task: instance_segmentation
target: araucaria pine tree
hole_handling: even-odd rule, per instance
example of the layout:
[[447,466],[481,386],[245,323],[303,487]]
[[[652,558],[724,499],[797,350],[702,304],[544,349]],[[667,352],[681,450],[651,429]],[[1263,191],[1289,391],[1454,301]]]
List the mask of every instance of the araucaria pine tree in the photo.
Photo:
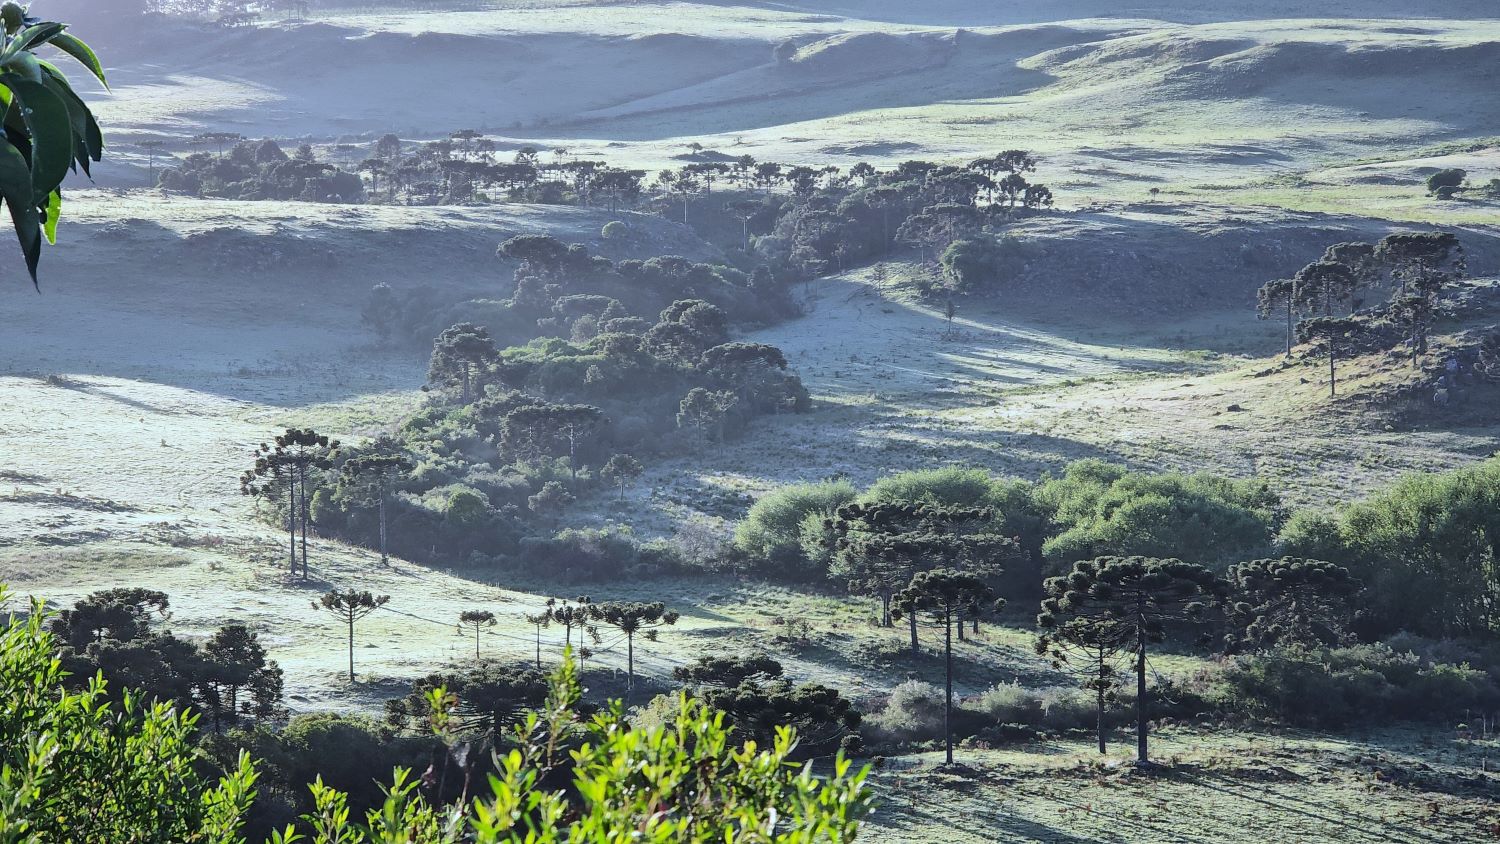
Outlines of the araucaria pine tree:
[[[984,577],[993,577],[1000,572],[1002,562],[1019,552],[1013,539],[994,533],[994,512],[980,508],[951,508],[923,503],[888,502],[845,505],[824,523],[827,544],[832,555],[831,574],[846,581],[852,592],[880,599],[883,626],[891,626],[891,605],[895,594],[908,585],[917,572],[941,567],[952,568]],[[919,650],[916,617],[908,617],[911,652]]]
[[1234,652],[1286,645],[1323,646],[1339,644],[1347,638],[1346,630],[1353,613],[1353,599],[1362,586],[1346,568],[1328,562],[1298,558],[1256,560],[1235,565],[1228,570],[1227,578],[1234,595],[1227,605],[1228,630],[1225,642],[1227,651]]
[[1074,622],[1084,625],[1115,625],[1134,651],[1136,680],[1137,764],[1148,765],[1148,722],[1149,702],[1146,673],[1149,644],[1164,641],[1168,624],[1184,624],[1201,619],[1208,602],[1222,598],[1226,591],[1223,581],[1204,567],[1173,559],[1137,557],[1104,557],[1078,562],[1067,576],[1048,579],[1044,585],[1047,594],[1037,623],[1045,630],[1054,630]]
[[633,690],[634,670],[634,638],[638,633],[651,642],[656,640],[659,627],[675,625],[679,617],[678,612],[667,610],[662,602],[608,602],[590,606],[593,620],[616,629],[625,635],[627,643],[627,690]]
[[369,448],[345,460],[339,470],[339,481],[344,490],[365,502],[373,501],[377,508],[379,549],[382,565],[388,565],[388,525],[387,508],[388,500],[399,480],[407,475],[413,467],[411,459],[401,452],[394,441],[381,439]]
[[1382,239],[1376,246],[1374,257],[1390,268],[1391,275],[1399,285],[1399,292],[1393,300],[1394,312],[1408,324],[1412,366],[1426,352],[1428,332],[1436,309],[1436,301],[1444,288],[1466,274],[1466,259],[1464,249],[1455,235],[1445,232],[1393,233]]
[[481,658],[480,639],[482,630],[496,626],[496,617],[492,612],[481,610],[470,610],[460,613],[459,622],[461,631],[468,629],[473,631],[476,662]]
[[579,630],[579,644],[582,645],[584,635],[588,635],[597,645],[599,639],[596,627],[590,623],[593,617],[593,600],[587,596],[579,596],[571,601],[564,598],[552,598],[547,601],[546,612],[552,622],[562,626],[564,630],[564,648],[570,648],[573,644],[572,637],[575,627]]
[[1257,317],[1263,320],[1281,316],[1285,321],[1285,357],[1291,358],[1294,341],[1294,317],[1298,302],[1295,293],[1295,281],[1291,279],[1278,279],[1268,282],[1257,290]]
[[486,328],[469,323],[460,323],[443,330],[435,340],[429,365],[428,381],[431,386],[442,388],[458,387],[460,403],[467,404],[481,396],[486,377],[499,362],[499,353]]
[[[219,731],[223,722],[245,714],[260,718],[272,717],[278,712],[283,692],[282,671],[274,660],[269,660],[255,633],[242,624],[230,624],[221,628],[203,645],[204,677],[202,697],[213,718],[215,732]],[[240,698],[243,691],[247,699]]]
[[354,624],[389,602],[389,596],[385,595],[377,596],[368,591],[350,589],[343,591],[333,590],[323,595],[318,602],[314,602],[312,606],[315,610],[319,609],[327,612],[347,625],[348,647],[348,672],[350,681],[354,682]]
[[1336,365],[1339,337],[1358,329],[1358,323],[1350,319],[1335,316],[1335,306],[1348,301],[1354,290],[1358,280],[1353,270],[1345,264],[1334,261],[1320,260],[1304,267],[1293,279],[1295,297],[1304,308],[1319,313],[1318,317],[1304,322],[1303,329],[1308,339],[1321,338],[1326,344],[1325,351],[1329,366],[1329,386],[1330,396],[1336,395]]
[[948,568],[917,573],[906,588],[895,597],[896,612],[914,618],[923,614],[931,624],[943,628],[945,664],[945,700],[944,723],[946,763],[953,764],[953,737],[951,724],[953,707],[953,628],[958,625],[961,630],[964,618],[977,618],[988,609],[998,609],[1005,603],[996,599],[994,591],[981,576]]
[[[1049,659],[1056,670],[1066,670],[1078,677],[1084,689],[1094,693],[1096,709],[1096,735],[1099,754],[1107,753],[1106,708],[1116,699],[1121,678],[1118,663],[1131,644],[1128,628],[1109,619],[1081,616],[1058,622],[1044,610],[1037,623],[1045,631],[1036,641],[1036,650],[1039,655]],[[1050,601],[1059,598],[1066,592],[1066,583],[1047,587]]]
[[308,577],[307,530],[310,519],[308,486],[319,482],[321,474],[333,466],[333,454],[339,446],[338,442],[309,429],[289,428],[270,443],[262,443],[255,452],[255,463],[240,478],[242,493],[273,501],[279,499],[283,492],[286,496],[287,522],[290,539],[291,570],[296,573],[298,542],[297,529],[301,527],[301,575],[304,580]]

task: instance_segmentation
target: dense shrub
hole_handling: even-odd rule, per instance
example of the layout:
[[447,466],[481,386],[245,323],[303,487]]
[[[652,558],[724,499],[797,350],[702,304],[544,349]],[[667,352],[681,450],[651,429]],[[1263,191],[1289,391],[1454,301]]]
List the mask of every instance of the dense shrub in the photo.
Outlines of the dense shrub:
[[[981,713],[997,724],[1011,724],[1056,731],[1096,728],[1097,722],[1096,701],[1082,689],[1064,687],[1030,688],[1014,683],[995,685],[964,703],[965,707]],[[1106,711],[1107,724],[1124,723],[1130,716],[1125,707],[1112,707]]]
[[869,717],[868,722],[882,737],[900,741],[929,740],[942,737],[945,702],[943,689],[929,683],[917,680],[908,680],[893,688],[883,708]]
[[782,678],[763,682],[748,679],[733,687],[709,687],[699,690],[698,694],[707,705],[724,713],[726,722],[734,726],[738,737],[754,739],[761,747],[773,744],[778,727],[785,725],[796,729],[800,742],[796,750],[797,758],[806,759],[859,750],[854,731],[861,725],[862,717],[849,700],[836,689],[816,683],[794,684]]
[[954,467],[908,471],[881,478],[859,497],[860,503],[921,502],[952,507],[978,508],[989,505],[994,485],[993,477],[983,470]]
[[786,486],[762,496],[736,528],[734,538],[735,546],[758,562],[758,567],[771,574],[793,580],[822,580],[827,574],[827,553],[816,541],[810,549],[803,544],[807,533],[812,531],[814,541],[821,521],[855,498],[856,490],[848,481],[839,480]]
[[1500,585],[1500,457],[1447,473],[1407,475],[1388,487],[1346,508],[1338,517],[1300,515],[1289,522],[1280,539],[1284,548],[1306,555],[1316,550],[1325,559],[1346,565],[1366,586],[1356,630],[1369,639],[1405,630],[1432,636],[1480,635],[1500,628],[1500,615],[1495,611]]
[[1262,480],[1237,481],[1211,474],[1141,473],[1093,459],[1070,463],[1062,477],[1045,481],[1037,488],[1036,497],[1050,512],[1057,534],[1046,541],[1042,550],[1050,566],[1058,569],[1077,561],[1104,555],[1139,555],[1178,559],[1206,565],[1226,564],[1267,550],[1281,519],[1279,499]]
[[1467,666],[1428,662],[1414,654],[1398,652],[1385,645],[1364,645],[1330,650],[1281,649],[1262,654],[1239,657],[1227,664],[1220,676],[1220,705],[1226,709],[1297,725],[1335,727],[1360,722],[1379,722],[1390,718],[1422,720],[1453,719],[1500,706],[1500,691],[1488,673]]
[[670,548],[664,545],[640,543],[626,527],[597,529],[570,529],[562,531],[551,537],[530,538],[522,542],[517,562],[524,564],[526,571],[575,580],[609,580],[666,573],[678,569],[681,563]]

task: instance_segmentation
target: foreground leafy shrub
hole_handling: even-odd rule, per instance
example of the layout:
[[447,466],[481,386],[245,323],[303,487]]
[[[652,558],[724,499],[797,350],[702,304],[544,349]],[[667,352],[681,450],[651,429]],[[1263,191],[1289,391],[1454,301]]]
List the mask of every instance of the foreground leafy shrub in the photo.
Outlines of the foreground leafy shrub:
[[[838,844],[853,841],[871,800],[864,777],[840,757],[822,780],[790,759],[797,740],[794,730],[779,727],[769,745],[734,744],[723,715],[684,697],[672,723],[652,729],[631,729],[616,706],[589,720],[577,714],[582,691],[570,654],[553,677],[546,704],[516,731],[514,749],[500,757],[487,793],[465,794],[450,807],[433,806],[419,793],[420,781],[398,768],[380,806],[360,821],[350,813],[350,795],[319,780],[309,786],[313,808],[301,830],[291,827],[271,835],[274,844],[370,844],[399,841],[405,844],[547,844],[632,840],[690,842],[741,840]],[[215,784],[200,773],[206,756],[192,744],[193,719],[164,705],[142,710],[130,694],[118,708],[105,703],[102,681],[79,694],[65,691],[39,601],[26,619],[12,618],[0,633],[0,840],[30,844],[67,841],[236,843],[258,779],[248,754],[240,754],[235,769]],[[444,715],[447,691],[435,688],[431,693],[433,733],[448,745],[448,761],[468,757],[468,744],[451,740]],[[569,770],[573,791],[550,785],[557,770]]]
[[201,757],[194,743],[196,717],[165,703],[145,705],[138,694],[126,692],[113,704],[101,679],[74,693],[63,688],[64,673],[54,657],[55,641],[44,629],[45,611],[37,600],[26,618],[12,618],[0,634],[0,841],[33,843],[73,841],[233,841],[241,813],[249,807],[256,775],[247,754],[240,754],[234,770],[216,783],[201,776],[195,766]]

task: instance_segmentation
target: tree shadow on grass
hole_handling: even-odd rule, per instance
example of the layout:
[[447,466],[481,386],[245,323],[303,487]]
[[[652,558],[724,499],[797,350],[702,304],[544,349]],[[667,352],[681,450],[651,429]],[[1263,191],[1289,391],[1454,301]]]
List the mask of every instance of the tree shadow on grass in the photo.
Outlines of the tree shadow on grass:
[[1391,824],[1337,807],[1318,803],[1283,791],[1276,792],[1274,800],[1263,796],[1264,791],[1251,788],[1241,781],[1229,776],[1200,769],[1178,772],[1181,778],[1195,786],[1230,796],[1236,799],[1261,805],[1276,811],[1334,825],[1350,833],[1357,834],[1373,844],[1380,842],[1428,842],[1442,844],[1450,839],[1427,834],[1411,828],[1410,824]]

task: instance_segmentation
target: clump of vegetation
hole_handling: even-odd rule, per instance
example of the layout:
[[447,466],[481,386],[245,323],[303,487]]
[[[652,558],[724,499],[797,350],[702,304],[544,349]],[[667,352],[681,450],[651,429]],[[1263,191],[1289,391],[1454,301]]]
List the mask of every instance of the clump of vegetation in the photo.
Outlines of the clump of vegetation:
[[1103,554],[1169,556],[1207,565],[1220,565],[1269,547],[1282,518],[1280,501],[1264,481],[1238,481],[1210,474],[1138,473],[1093,459],[1071,463],[1061,477],[1043,481],[1034,492],[1048,515],[1052,534],[1042,545],[1043,554],[1054,569]]
[[[1309,345],[1306,357],[1326,360],[1329,396],[1337,396],[1338,360],[1406,344],[1413,366],[1427,350],[1427,339],[1444,292],[1466,273],[1465,251],[1455,234],[1434,231],[1393,233],[1374,244],[1350,242],[1331,245],[1321,259],[1300,269],[1292,278],[1269,281],[1259,289],[1257,309],[1261,319],[1283,319],[1286,324],[1286,356],[1291,358],[1295,342]],[[1362,309],[1364,291],[1386,294],[1387,301]]]
[[[598,831],[610,837],[650,829],[672,840],[709,840],[775,813],[780,827],[813,842],[851,841],[870,802],[863,775],[840,758],[831,777],[817,778],[790,760],[798,741],[793,730],[778,730],[765,746],[734,746],[721,718],[700,702],[684,698],[671,725],[648,730],[630,728],[617,707],[586,720],[576,710],[583,693],[571,658],[552,677],[545,701],[524,722],[485,792],[463,777],[449,809],[441,787],[430,800],[406,767],[397,767],[383,795],[361,820],[351,815],[351,795],[322,778],[309,785],[311,809],[300,824],[289,824],[272,839],[364,843],[394,834],[414,844],[436,844],[466,838],[482,844],[577,841]],[[0,634],[0,721],[0,781],[7,783],[7,806],[0,827],[16,840],[124,840],[235,841],[253,812],[258,774],[249,752],[240,751],[228,772],[214,782],[199,771],[206,754],[192,744],[195,717],[165,704],[145,708],[127,691],[116,706],[107,704],[108,684],[99,681],[80,692],[65,691],[50,637],[42,629],[45,612],[39,602],[27,619],[11,618]],[[467,746],[452,737],[443,686],[428,694],[431,731],[441,755],[436,766],[472,771]],[[338,779],[338,761],[354,759],[362,729],[338,730],[340,720],[319,715],[334,731],[299,722],[297,736],[334,738],[319,766]],[[558,771],[578,789],[553,788],[551,774]],[[664,802],[693,807],[693,812],[662,814]],[[366,767],[357,774],[368,781],[373,771]]]
[[1493,711],[1500,702],[1500,690],[1491,674],[1468,665],[1434,662],[1378,643],[1333,649],[1289,647],[1238,657],[1224,667],[1213,693],[1225,709],[1292,725],[1331,728],[1401,719],[1424,721],[1468,718],[1474,713]]
[[1367,640],[1404,631],[1435,636],[1489,635],[1499,628],[1493,598],[1500,586],[1495,563],[1500,532],[1500,457],[1446,473],[1412,474],[1333,516],[1311,514],[1289,522],[1280,539],[1287,553],[1333,561],[1349,568],[1352,575],[1364,584],[1352,628]]
[[[179,160],[176,166],[162,169],[157,183],[161,188],[197,196],[239,200],[296,200],[318,202],[357,203],[364,198],[364,186],[358,176],[318,160],[311,145],[301,145],[290,157],[273,139],[240,141],[226,150],[193,153]],[[221,138],[234,140],[238,137],[213,133],[200,136],[199,142],[210,144]]]

